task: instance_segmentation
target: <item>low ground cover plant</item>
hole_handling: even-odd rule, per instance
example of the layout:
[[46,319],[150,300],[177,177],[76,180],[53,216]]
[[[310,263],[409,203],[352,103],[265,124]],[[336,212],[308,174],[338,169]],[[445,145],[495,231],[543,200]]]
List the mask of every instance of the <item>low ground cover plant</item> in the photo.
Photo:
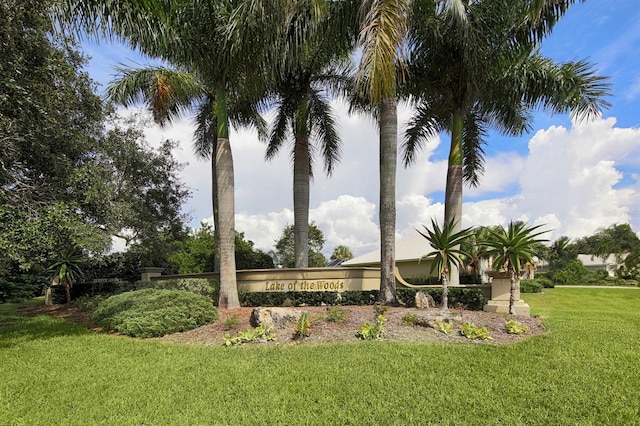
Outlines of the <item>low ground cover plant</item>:
[[516,320],[510,320],[505,323],[505,329],[506,327],[508,333],[513,334],[524,334],[529,332],[529,328],[518,321]]
[[481,327],[469,322],[464,322],[461,327],[460,333],[468,339],[488,340],[492,339],[490,333],[486,327]]
[[331,306],[327,308],[327,321],[332,322],[338,323],[342,323],[346,322],[347,318],[347,312],[345,309],[338,306]]
[[250,328],[246,330],[240,331],[234,337],[229,334],[225,334],[224,339],[224,346],[237,346],[246,343],[266,341],[276,340],[276,334],[271,331],[270,327],[262,323],[260,326],[254,328]]
[[171,333],[188,330],[216,321],[218,314],[217,310],[213,305],[210,299],[190,292],[175,290],[146,289],[137,291],[128,292],[109,297],[97,305],[91,314],[91,319],[108,330],[113,330],[125,335],[144,338],[151,337],[156,337]]

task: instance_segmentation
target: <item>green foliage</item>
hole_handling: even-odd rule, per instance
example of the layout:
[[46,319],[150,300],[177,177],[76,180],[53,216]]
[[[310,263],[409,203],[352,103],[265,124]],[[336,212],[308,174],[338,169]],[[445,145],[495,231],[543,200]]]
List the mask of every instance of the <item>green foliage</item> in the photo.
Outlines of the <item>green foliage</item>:
[[506,321],[505,326],[506,329],[509,334],[525,334],[529,332],[529,328],[518,321],[514,320],[508,320],[510,321]]
[[37,296],[41,295],[47,279],[44,275],[40,275],[15,274],[17,275],[0,276],[0,303],[15,303],[30,299]]
[[335,306],[328,306],[327,309],[327,321],[337,323],[342,323],[346,322],[347,318],[347,311],[341,307]]
[[360,328],[356,334],[356,336],[363,340],[377,340],[381,338],[384,334],[386,327],[387,318],[383,315],[377,315],[375,323],[371,324],[372,323],[367,322],[362,326]]
[[482,327],[476,326],[474,323],[464,322],[461,327],[460,333],[468,339],[489,340],[494,339],[490,335],[489,331],[486,327]]
[[138,289],[149,288],[171,290],[181,290],[204,296],[215,302],[218,300],[219,284],[216,280],[212,279],[196,278],[181,278],[179,279],[169,279],[155,280],[143,282],[139,282],[137,286]]
[[[295,267],[295,260],[294,225],[289,225],[284,228],[280,237],[275,243],[275,251],[271,252],[271,256],[277,264],[287,268],[291,268]],[[309,267],[323,267],[327,265],[326,259],[321,252],[325,242],[324,236],[321,230],[313,222],[309,224],[308,236],[309,234]]]
[[517,275],[523,270],[523,266],[527,263],[535,263],[533,258],[536,254],[539,243],[547,240],[536,238],[548,231],[537,231],[542,225],[529,227],[526,223],[520,222],[510,222],[506,230],[500,225],[496,230],[488,229],[489,233],[488,239],[481,243],[487,246],[486,256],[493,256],[493,268],[496,270],[504,270]]
[[[441,279],[439,277],[430,275],[417,275],[419,276],[404,277],[405,281],[411,284],[418,285],[438,285],[441,283]],[[473,274],[465,273],[464,271],[460,271],[460,284],[477,284],[480,282],[477,276]]]
[[542,293],[543,289],[543,285],[536,280],[531,280],[521,279],[520,282],[520,287],[521,293]]
[[435,220],[431,219],[431,230],[424,225],[425,233],[418,231],[429,243],[429,244],[435,250],[422,256],[421,259],[432,259],[430,273],[437,272],[438,276],[443,276],[448,280],[448,274],[453,266],[462,266],[464,257],[470,257],[469,253],[463,251],[462,244],[472,235],[472,228],[466,228],[458,232],[453,233],[458,222],[452,221],[448,223],[441,229]]
[[375,306],[374,304],[374,312],[376,316],[380,316],[383,315],[390,310],[390,307],[385,305],[380,305],[376,304]]
[[92,320],[109,330],[114,330],[126,335],[137,337],[154,337],[176,332],[189,330],[217,320],[217,311],[208,298],[185,291],[146,289],[121,294],[110,297],[98,305],[91,315]]
[[236,336],[232,336],[229,334],[224,334],[224,341],[223,345],[227,347],[240,345],[245,343],[260,342],[268,342],[276,339],[276,335],[272,333],[269,327],[264,324],[262,324],[255,328],[251,328],[243,331],[239,331]]
[[551,279],[547,278],[546,274],[544,275],[540,273],[539,272],[536,276],[535,281],[540,284],[545,288],[553,288],[556,286],[555,285]]
[[[200,229],[190,232],[181,242],[177,243],[174,251],[168,256],[169,265],[180,274],[211,272],[215,271],[215,252],[216,248],[214,230],[208,223],[202,221]],[[259,249],[255,249],[253,241],[245,240],[244,233],[235,232],[235,252],[236,266],[237,270],[250,269],[274,269],[273,261],[269,255]]]
[[339,245],[339,246],[335,248],[330,258],[331,260],[342,259],[352,259],[353,255],[351,251],[347,246],[343,245]]
[[296,330],[295,339],[303,340],[310,336],[311,328],[311,320],[310,320],[307,312],[302,312],[296,323]]
[[240,320],[237,315],[235,315],[235,314],[228,318],[222,323],[225,328],[230,329],[234,329],[239,325],[240,321]]
[[436,329],[446,335],[450,335],[453,327],[453,324],[449,321],[444,320],[446,321],[436,321],[435,323]]
[[[484,295],[481,289],[449,287],[449,301],[452,306],[460,306],[468,310],[482,310],[485,303]],[[403,300],[408,307],[414,306],[415,298],[415,293],[418,291],[422,291],[427,293],[432,296],[436,304],[441,304],[442,298],[442,288],[436,288],[418,289],[398,288],[397,292],[399,299]]]
[[406,325],[415,325],[418,323],[419,319],[418,314],[414,313],[406,313],[402,318],[402,323]]
[[576,259],[571,261],[563,268],[549,273],[548,275],[553,282],[557,284],[577,284],[583,282],[589,274],[589,272],[582,264],[579,260]]

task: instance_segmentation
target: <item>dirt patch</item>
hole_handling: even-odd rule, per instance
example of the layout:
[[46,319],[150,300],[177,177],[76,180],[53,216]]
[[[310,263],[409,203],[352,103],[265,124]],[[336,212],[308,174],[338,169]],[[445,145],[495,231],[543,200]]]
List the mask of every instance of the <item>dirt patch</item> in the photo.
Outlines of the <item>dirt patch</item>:
[[[413,308],[393,307],[383,314],[387,318],[385,334],[382,339],[387,341],[461,343],[484,344],[507,344],[519,341],[546,332],[539,318],[516,317],[518,321],[529,328],[529,333],[518,335],[506,333],[505,323],[510,317],[506,315],[479,311],[451,310],[451,314],[456,318],[456,323],[471,322],[482,327],[487,327],[493,340],[470,340],[460,335],[458,328],[454,326],[451,335],[446,335],[432,328],[416,325],[404,325],[402,319],[409,314],[415,314],[421,317],[432,315],[439,315],[442,311],[434,309],[426,311]],[[272,330],[277,336],[275,340],[264,344],[272,345],[283,344],[317,344],[343,342],[356,342],[361,341],[355,334],[366,321],[372,323],[376,320],[373,306],[345,306],[337,308],[344,310],[346,318],[344,322],[333,322],[328,319],[326,307],[298,307],[293,309],[307,312],[312,323],[309,336],[303,342],[295,338],[295,322],[291,322],[282,327]],[[219,318],[216,322],[190,331],[172,334],[154,340],[168,342],[207,345],[221,345],[224,341],[223,336],[228,333],[233,336],[239,331],[251,328],[250,317],[253,308],[244,307],[219,312]],[[54,315],[81,324],[94,331],[99,332],[100,328],[90,321],[89,315],[74,306],[58,305],[54,306],[39,306],[26,308],[21,311],[31,315],[40,314]]]

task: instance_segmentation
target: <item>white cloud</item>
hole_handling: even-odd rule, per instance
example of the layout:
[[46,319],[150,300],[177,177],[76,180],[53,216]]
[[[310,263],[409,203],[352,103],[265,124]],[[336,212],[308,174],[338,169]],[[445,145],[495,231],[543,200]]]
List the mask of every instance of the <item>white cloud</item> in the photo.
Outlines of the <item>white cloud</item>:
[[[463,226],[505,224],[510,220],[526,219],[533,224],[547,224],[551,240],[564,234],[574,237],[583,236],[614,223],[630,222],[634,229],[640,229],[640,188],[639,175],[627,172],[640,164],[640,129],[615,127],[615,117],[574,124],[569,128],[554,126],[538,131],[530,140],[528,153],[503,152],[487,158],[485,174],[478,189],[465,189],[465,196],[476,199],[464,203]],[[311,184],[311,217],[323,231],[326,239],[325,252],[329,253],[337,245],[347,245],[357,254],[376,248],[379,240],[377,204],[379,195],[377,127],[369,118],[347,116],[345,106],[335,103],[336,110],[343,140],[343,158],[330,179],[322,174],[322,162],[316,160],[316,172]],[[293,223],[292,204],[292,171],[289,147],[285,146],[282,153],[271,162],[264,162],[265,146],[252,131],[232,131],[231,138],[234,156],[236,187],[236,227],[263,249],[270,250],[285,225]],[[409,236],[433,218],[441,220],[444,208],[442,202],[434,202],[430,194],[443,192],[446,174],[446,161],[434,159],[434,152],[441,142],[440,137],[428,141],[413,167],[406,169],[399,165],[397,175],[397,237]],[[191,148],[192,127],[186,119],[164,129],[156,127],[145,130],[152,146],[164,138],[178,139],[181,147],[174,152],[179,160],[189,162],[182,174],[184,181],[196,192],[188,207],[193,213],[192,227],[211,215],[210,164],[194,159]],[[496,194],[505,194],[500,198],[491,198]]]

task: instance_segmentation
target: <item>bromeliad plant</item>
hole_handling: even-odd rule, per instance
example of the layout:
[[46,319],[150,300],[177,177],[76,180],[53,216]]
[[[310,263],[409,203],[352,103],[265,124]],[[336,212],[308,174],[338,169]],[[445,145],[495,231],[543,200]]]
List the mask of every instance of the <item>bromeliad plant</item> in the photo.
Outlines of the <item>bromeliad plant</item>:
[[425,232],[418,231],[429,243],[434,250],[422,256],[419,260],[428,259],[432,260],[430,274],[436,271],[441,279],[443,287],[442,298],[442,310],[448,310],[448,289],[449,273],[454,265],[458,267],[463,264],[463,259],[471,255],[462,248],[461,244],[471,236],[472,232],[472,228],[466,228],[454,233],[457,222],[455,221],[450,222],[441,229],[434,219],[431,219],[432,230],[423,225]]
[[539,244],[548,240],[536,238],[549,231],[538,231],[542,225],[528,227],[524,222],[510,222],[507,229],[502,226],[492,229],[488,228],[489,234],[488,239],[482,243],[487,247],[486,255],[493,257],[493,268],[496,270],[506,270],[510,275],[510,291],[509,314],[515,315],[515,295],[517,279],[526,264],[534,262],[534,257]]

